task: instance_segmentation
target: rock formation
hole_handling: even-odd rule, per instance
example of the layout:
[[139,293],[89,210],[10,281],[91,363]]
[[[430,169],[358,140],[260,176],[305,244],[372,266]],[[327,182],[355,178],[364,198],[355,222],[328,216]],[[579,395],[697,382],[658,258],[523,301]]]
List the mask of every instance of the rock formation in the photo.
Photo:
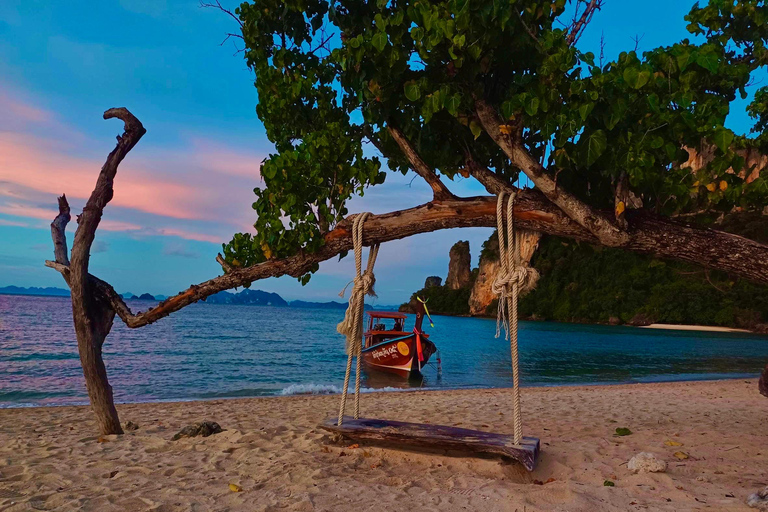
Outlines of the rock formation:
[[424,288],[439,287],[442,285],[442,278],[438,276],[428,276],[425,281]]
[[471,263],[469,241],[459,241],[451,248],[449,254],[450,258],[448,274],[445,285],[451,289],[456,290],[463,288],[469,285],[471,281]]
[[474,316],[485,315],[488,307],[496,297],[492,291],[492,284],[499,270],[498,249],[498,239],[495,233],[484,246],[480,259],[478,274],[471,292],[469,303],[470,315]]
[[[470,298],[470,316],[487,315],[487,309],[497,297],[492,290],[493,283],[500,269],[499,261],[498,238],[495,232],[484,245],[480,260],[478,274],[473,286]],[[528,266],[538,245],[540,238],[540,233],[529,231],[519,231],[519,239],[521,260],[522,264]],[[530,290],[522,290],[522,294]]]

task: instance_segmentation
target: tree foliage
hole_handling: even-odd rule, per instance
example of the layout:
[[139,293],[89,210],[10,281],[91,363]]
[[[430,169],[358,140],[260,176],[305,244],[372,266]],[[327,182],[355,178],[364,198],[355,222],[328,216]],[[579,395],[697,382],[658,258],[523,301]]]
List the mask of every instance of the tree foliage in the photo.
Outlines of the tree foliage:
[[[763,129],[768,121],[768,88],[760,88],[749,108],[758,135],[752,138],[737,134],[725,126],[732,101],[747,95],[746,86],[767,60],[768,9],[761,0],[714,1],[694,5],[686,19],[690,38],[645,52],[627,51],[611,62],[600,62],[573,43],[575,28],[569,15],[585,5],[581,0],[431,0],[253,0],[235,10],[243,24],[246,62],[254,71],[259,100],[257,111],[276,150],[262,164],[264,187],[255,189],[256,235],[238,234],[224,248],[225,260],[238,267],[321,247],[324,234],[345,216],[347,200],[386,180],[381,161],[364,148],[369,141],[378,148],[391,172],[406,172],[413,166],[391,135],[391,128],[398,128],[438,176],[452,180],[458,173],[469,177],[468,160],[488,169],[507,182],[514,182],[520,171],[481,126],[475,105],[480,99],[491,105],[503,120],[500,132],[514,135],[522,149],[539,162],[559,186],[596,210],[625,209],[614,204],[617,184],[621,179],[647,210],[664,215],[710,210],[755,209],[765,207],[768,189],[762,176],[747,184],[741,148],[766,148]],[[695,171],[682,165],[689,157],[684,148],[714,147],[712,160]]]
[[[598,247],[584,243],[578,243],[556,237],[545,237],[531,263],[541,272],[541,278],[536,289],[523,297],[520,302],[521,316],[565,322],[607,323],[612,316],[622,323],[641,323],[656,322],[678,324],[715,325],[751,329],[764,329],[768,316],[768,291],[766,287],[740,279],[734,279],[725,274],[677,262],[665,262],[643,255],[629,253],[620,249]],[[764,221],[755,222],[746,215],[737,215],[726,219],[724,228],[735,233],[750,234],[760,240],[768,240]],[[495,314],[495,309],[489,308],[489,314]]]

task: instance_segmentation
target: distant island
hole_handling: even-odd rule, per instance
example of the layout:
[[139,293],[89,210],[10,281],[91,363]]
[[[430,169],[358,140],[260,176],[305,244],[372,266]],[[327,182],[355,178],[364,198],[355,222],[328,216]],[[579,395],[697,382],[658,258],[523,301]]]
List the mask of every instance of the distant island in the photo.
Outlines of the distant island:
[[[309,309],[333,309],[346,310],[348,302],[329,301],[325,302],[314,302],[299,300],[289,302],[282,298],[279,294],[260,290],[244,289],[237,293],[222,291],[207,298],[205,302],[209,304],[240,305],[286,307]],[[61,297],[70,297],[69,289],[50,287],[41,288],[33,287],[6,286],[0,288],[0,295],[42,296]],[[126,300],[161,301],[167,299],[166,295],[154,295],[147,293],[137,295],[127,292],[120,295]],[[392,306],[378,306],[377,309],[385,310],[396,309]],[[369,310],[374,309],[367,303],[364,309]]]
[[42,288],[36,287],[29,287],[29,288],[14,286],[7,286],[5,287],[0,287],[0,295],[21,295],[44,296],[64,296],[69,297],[70,293],[69,289],[64,289],[53,287],[46,287]]

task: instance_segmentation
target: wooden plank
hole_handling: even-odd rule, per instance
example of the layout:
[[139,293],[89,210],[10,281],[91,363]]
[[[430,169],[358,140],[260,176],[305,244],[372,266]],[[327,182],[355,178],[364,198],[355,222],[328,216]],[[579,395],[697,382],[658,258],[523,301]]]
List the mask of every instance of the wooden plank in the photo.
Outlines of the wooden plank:
[[502,434],[445,426],[363,418],[357,419],[345,416],[342,426],[337,425],[337,418],[329,418],[319,427],[351,439],[431,448],[453,449],[465,452],[495,454],[511,458],[519,462],[530,472],[534,469],[540,449],[540,442],[538,438],[524,437],[520,445],[515,445],[511,435]]

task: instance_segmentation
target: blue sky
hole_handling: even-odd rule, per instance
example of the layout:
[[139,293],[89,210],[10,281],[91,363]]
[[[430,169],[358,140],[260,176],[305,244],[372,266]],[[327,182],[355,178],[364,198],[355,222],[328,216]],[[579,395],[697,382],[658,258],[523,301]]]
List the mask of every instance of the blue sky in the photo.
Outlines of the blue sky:
[[[220,47],[225,34],[235,29],[234,21],[214,10],[198,8],[198,0],[142,0],[66,1],[2,0],[0,8],[0,286],[64,286],[59,274],[42,266],[53,255],[48,224],[55,215],[56,195],[65,192],[77,213],[88,196],[105,157],[121,129],[119,121],[103,121],[100,114],[109,107],[126,106],[142,120],[148,132],[119,169],[113,201],[108,207],[94,247],[90,271],[112,283],[119,292],[171,294],[221,273],[214,256],[233,232],[250,230],[254,220],[252,188],[259,185],[259,164],[272,148],[255,113],[257,99],[252,75],[230,42]],[[679,0],[634,2],[608,0],[580,42],[581,48],[598,52],[601,33],[605,33],[607,59],[635,46],[631,36],[641,35],[640,50],[686,38],[684,16],[693,2]],[[458,239],[469,239],[475,263],[482,243],[490,234],[490,229],[465,229],[422,235],[384,245],[377,264],[379,304],[395,304],[406,300],[429,275],[446,275],[449,247]],[[254,287],[278,292],[288,299],[332,300],[352,275],[352,261],[326,262],[305,288],[289,277],[258,282]],[[417,205],[430,200],[429,187],[410,176],[390,175],[385,185],[371,190],[363,200],[353,200],[349,210],[381,212]],[[481,187],[468,180],[449,184],[458,195],[483,194]],[[750,123],[739,107],[730,124],[744,132]],[[75,222],[68,229],[71,241]]]

